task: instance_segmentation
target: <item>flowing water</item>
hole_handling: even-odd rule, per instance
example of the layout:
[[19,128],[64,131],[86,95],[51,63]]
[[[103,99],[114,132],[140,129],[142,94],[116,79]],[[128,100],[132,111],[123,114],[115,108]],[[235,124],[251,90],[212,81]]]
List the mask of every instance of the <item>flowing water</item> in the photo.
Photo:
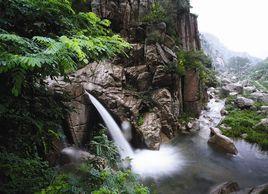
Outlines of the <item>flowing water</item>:
[[132,158],[134,154],[133,150],[121,131],[121,130],[115,121],[109,113],[97,99],[87,92],[86,92],[94,106],[95,106],[97,110],[101,116],[112,137],[115,143],[115,144],[118,148],[119,153],[121,157],[121,159],[125,159],[128,157]]
[[260,151],[259,147],[241,140],[234,140],[234,141],[239,153],[237,156],[234,156],[223,153],[207,144],[210,132],[209,127],[217,125],[221,120],[220,110],[224,107],[224,101],[216,101],[213,99],[208,103],[209,111],[203,111],[199,120],[201,129],[197,134],[175,138],[176,145],[187,162],[182,171],[180,168],[180,173],[174,176],[164,177],[156,182],[158,193],[163,194],[199,194],[208,193],[211,188],[212,187],[220,183],[227,181],[236,181],[242,189],[243,188],[259,185],[268,182],[268,153]]
[[[161,177],[165,175],[171,175],[175,173],[179,173],[180,169],[183,167],[184,161],[177,148],[169,145],[162,145],[159,151],[147,150],[146,149],[133,151],[133,150],[117,124],[109,113],[97,99],[87,92],[86,92],[90,99],[93,104],[99,112],[115,143],[118,148],[121,159],[125,159],[128,157],[132,159],[130,164],[133,171],[138,174],[143,178],[149,178],[147,177],[156,178]],[[128,130],[128,126],[124,127],[127,123],[123,123],[122,126]],[[130,136],[127,131],[128,136],[132,137]]]
[[199,119],[200,125],[200,132],[186,136],[181,136],[175,139],[173,145],[162,145],[159,151],[143,150],[139,150],[133,151],[131,147],[121,131],[119,127],[108,112],[92,95],[88,94],[92,102],[102,117],[118,148],[122,159],[128,157],[132,158],[131,165],[133,171],[142,177],[146,184],[155,184],[157,189],[157,193],[164,194],[197,194],[208,193],[211,188],[217,184],[227,181],[237,181],[242,189],[243,188],[258,185],[268,182],[268,153],[260,151],[259,147],[241,140],[235,140],[235,144],[238,150],[239,154],[234,156],[223,153],[207,144],[210,132],[209,128],[218,125],[222,118],[219,111],[224,107],[224,101],[212,99],[208,104],[209,110],[203,111]]

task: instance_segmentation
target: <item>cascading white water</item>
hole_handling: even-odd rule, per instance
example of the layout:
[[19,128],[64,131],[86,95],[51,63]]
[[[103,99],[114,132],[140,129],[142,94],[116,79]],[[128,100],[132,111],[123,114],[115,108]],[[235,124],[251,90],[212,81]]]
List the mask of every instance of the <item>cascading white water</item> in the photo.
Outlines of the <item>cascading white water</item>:
[[125,159],[128,157],[132,158],[134,154],[133,150],[130,145],[125,138],[119,127],[112,117],[109,113],[97,99],[87,92],[86,93],[89,97],[91,101],[96,108],[100,114],[113,139],[115,143],[118,148],[121,159]]
[[[142,150],[136,150],[135,153],[128,142],[117,124],[109,113],[101,104],[97,99],[87,92],[86,93],[89,97],[91,101],[98,111],[103,119],[113,139],[119,150],[119,153],[122,159],[124,159],[128,157],[131,158],[131,167],[133,172],[140,175],[143,178],[150,177],[155,179],[164,176],[168,176],[172,174],[180,172],[185,163],[184,159],[180,154],[177,148],[172,146],[164,145],[161,146],[159,151],[149,150],[144,149]],[[127,123],[123,123],[122,127],[127,129],[131,126],[123,126]],[[132,135],[126,135],[130,137]]]

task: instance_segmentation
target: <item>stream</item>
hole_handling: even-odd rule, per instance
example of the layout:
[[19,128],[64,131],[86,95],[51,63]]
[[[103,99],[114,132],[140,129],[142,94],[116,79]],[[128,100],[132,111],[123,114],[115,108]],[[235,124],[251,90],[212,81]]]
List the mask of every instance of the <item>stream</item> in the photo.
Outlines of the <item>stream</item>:
[[237,156],[226,154],[216,149],[207,143],[209,137],[210,131],[209,127],[218,125],[222,118],[220,111],[224,106],[224,100],[219,100],[211,99],[208,105],[208,111],[204,110],[199,118],[200,126],[200,131],[195,134],[188,135],[177,137],[174,141],[174,147],[178,148],[185,161],[184,168],[171,176],[148,181],[147,183],[155,182],[157,189],[157,193],[164,194],[193,194],[208,193],[213,186],[228,181],[234,181],[238,183],[241,188],[259,185],[268,182],[268,152],[262,152],[257,145],[248,143],[243,140],[234,140],[236,146],[239,152]]
[[257,145],[248,143],[243,140],[233,140],[238,151],[238,155],[235,156],[227,154],[207,143],[210,135],[210,127],[215,127],[220,123],[223,118],[220,113],[226,102],[215,97],[209,101],[206,110],[203,110],[199,118],[200,130],[193,134],[176,137],[169,145],[162,144],[159,151],[143,149],[141,150],[134,150],[129,143],[112,117],[99,101],[91,95],[87,93],[92,102],[99,112],[103,119],[114,141],[118,148],[121,159],[131,158],[129,165],[134,173],[139,174],[145,184],[156,190],[156,193],[165,194],[202,194],[209,193],[212,187],[227,181],[233,181],[238,183],[241,188],[245,188],[260,185],[268,182],[268,152],[261,151]]

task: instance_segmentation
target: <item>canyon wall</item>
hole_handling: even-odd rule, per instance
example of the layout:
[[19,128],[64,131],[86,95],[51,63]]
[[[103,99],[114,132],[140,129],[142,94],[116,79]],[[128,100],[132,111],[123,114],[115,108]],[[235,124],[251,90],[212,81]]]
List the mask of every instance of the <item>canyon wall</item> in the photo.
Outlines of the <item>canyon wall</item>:
[[[180,50],[190,51],[191,50],[200,50],[200,44],[197,23],[197,17],[189,12],[189,10],[176,14],[175,24],[177,37],[180,40],[180,44],[176,44],[176,40],[167,33],[167,24],[163,22],[158,23],[148,24],[140,21],[150,11],[153,0],[92,0],[90,6],[93,12],[101,17],[111,20],[113,30],[119,33],[124,37],[132,44],[132,48],[128,53],[128,57],[117,57],[113,60],[100,62],[95,62],[79,70],[70,76],[72,82],[68,83],[61,81],[51,83],[51,87],[57,91],[64,90],[72,90],[73,100],[71,104],[76,110],[68,116],[67,128],[71,141],[78,145],[82,145],[86,142],[95,123],[100,121],[95,109],[93,108],[83,90],[85,89],[99,99],[104,106],[110,111],[118,123],[125,121],[129,121],[132,126],[134,137],[132,143],[138,147],[146,147],[150,149],[159,149],[160,143],[174,137],[177,133],[181,132],[183,127],[179,122],[179,118],[187,111],[196,116],[200,113],[203,104],[206,100],[205,89],[201,84],[198,70],[194,68],[186,69],[186,73],[182,76],[169,70],[171,64],[177,63],[177,57],[176,53]],[[153,36],[157,36],[158,41],[153,42],[148,40]]]

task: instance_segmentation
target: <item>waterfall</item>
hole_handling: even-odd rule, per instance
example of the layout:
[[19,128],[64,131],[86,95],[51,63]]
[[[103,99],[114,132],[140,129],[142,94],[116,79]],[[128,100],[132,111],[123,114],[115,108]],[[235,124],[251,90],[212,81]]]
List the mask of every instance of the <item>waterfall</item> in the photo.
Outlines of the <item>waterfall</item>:
[[[157,151],[144,149],[140,150],[136,150],[135,153],[128,142],[126,138],[127,137],[131,138],[132,137],[128,134],[128,130],[132,127],[128,124],[123,122],[122,125],[123,132],[122,131],[121,130],[112,117],[109,113],[102,105],[97,99],[87,92],[86,92],[94,106],[95,106],[105,123],[115,143],[118,148],[121,159],[124,159],[128,157],[132,158],[130,165],[133,172],[140,175],[143,178],[150,177],[155,179],[159,178],[163,176],[169,176],[172,174],[180,172],[185,165],[185,161],[183,156],[179,152],[178,148],[172,146],[166,145],[161,145],[160,150]],[[123,161],[123,166],[125,167],[130,164],[126,164],[125,165]],[[125,133],[127,134],[126,137],[122,134]]]
[[134,154],[133,151],[133,150],[121,131],[119,127],[107,110],[105,108],[97,99],[87,92],[86,93],[95,107],[101,116],[113,139],[115,143],[115,144],[118,148],[119,153],[121,157],[121,159],[125,159],[128,157],[132,158]]

